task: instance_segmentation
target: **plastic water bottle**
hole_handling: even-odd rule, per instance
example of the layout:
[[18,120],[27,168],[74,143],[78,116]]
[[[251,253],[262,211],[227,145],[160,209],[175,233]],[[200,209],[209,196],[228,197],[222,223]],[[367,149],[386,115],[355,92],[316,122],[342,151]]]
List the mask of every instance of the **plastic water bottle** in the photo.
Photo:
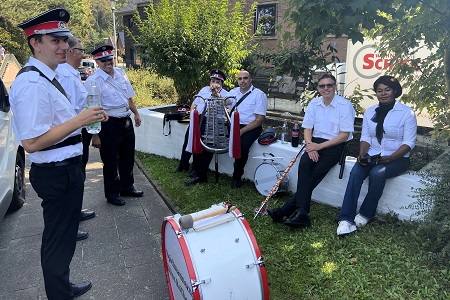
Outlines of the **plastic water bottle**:
[[294,121],[294,124],[291,132],[292,140],[291,138],[291,143],[292,147],[298,147],[299,143],[299,134],[300,128],[299,130],[299,125],[298,121]]
[[282,126],[281,135],[280,139],[282,144],[284,144],[288,143],[287,138],[287,119],[284,119],[283,125]]
[[[90,108],[91,107],[99,106],[101,105],[100,96],[95,81],[90,81],[90,86],[88,91],[88,95],[86,101],[86,109]],[[86,128],[87,132],[91,134],[97,134],[100,132],[101,128],[101,122],[97,122],[86,126]]]

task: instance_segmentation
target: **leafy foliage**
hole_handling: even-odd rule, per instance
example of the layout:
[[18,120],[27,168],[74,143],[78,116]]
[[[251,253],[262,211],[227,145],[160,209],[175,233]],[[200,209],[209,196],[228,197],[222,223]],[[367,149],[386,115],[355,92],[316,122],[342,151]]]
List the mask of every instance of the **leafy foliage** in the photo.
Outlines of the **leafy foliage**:
[[173,85],[173,80],[163,77],[144,69],[127,69],[126,73],[137,95],[133,99],[138,108],[173,104],[177,102],[178,96]]
[[[382,53],[393,55],[391,62],[393,66],[392,73],[402,79],[403,84],[409,91],[408,95],[405,95],[404,100],[414,104],[418,112],[426,109],[436,123],[433,134],[437,137],[446,140],[450,138],[450,121],[449,117],[450,105],[450,58],[450,2],[446,0],[409,0],[407,1],[394,1],[395,10],[393,10],[389,18],[390,22],[378,27],[371,31],[371,35],[381,35],[382,39],[379,46]],[[424,50],[430,54],[425,58],[418,58],[417,53]]]
[[[2,0],[0,3],[0,41],[9,53],[13,53],[21,63],[25,63],[30,53],[25,37],[21,29],[17,28],[18,24],[47,10],[58,7],[65,8],[71,14],[71,18],[69,22],[69,27],[72,33],[83,41],[85,48],[89,51],[104,43],[102,39],[112,35],[112,13],[109,0],[58,0],[40,1],[24,0],[20,1],[12,0]],[[129,0],[121,0],[117,2],[117,8],[126,4]],[[117,26],[120,27],[120,22]]]
[[[238,1],[233,5],[229,4],[228,0],[217,0],[212,3],[207,0],[182,0],[174,2],[169,0],[163,0],[155,4],[151,4],[146,11],[146,19],[141,19],[137,16],[137,26],[140,32],[139,41],[143,53],[142,57],[144,65],[153,69],[159,74],[173,79],[175,87],[183,103],[190,102],[195,93],[209,81],[209,69],[218,68],[229,74],[237,73],[245,57],[250,53],[252,48],[249,44],[250,38],[248,31],[254,8],[248,14],[243,14],[244,2]],[[232,75],[227,82],[231,82]]]
[[421,222],[417,231],[419,236],[424,243],[425,248],[432,253],[431,257],[433,261],[437,261],[449,265],[450,257],[450,199],[448,195],[450,194],[450,154],[448,151],[438,158],[439,165],[422,172],[422,178],[421,182],[425,187],[415,190],[417,201],[409,206],[418,210],[418,214],[424,217],[423,223]]

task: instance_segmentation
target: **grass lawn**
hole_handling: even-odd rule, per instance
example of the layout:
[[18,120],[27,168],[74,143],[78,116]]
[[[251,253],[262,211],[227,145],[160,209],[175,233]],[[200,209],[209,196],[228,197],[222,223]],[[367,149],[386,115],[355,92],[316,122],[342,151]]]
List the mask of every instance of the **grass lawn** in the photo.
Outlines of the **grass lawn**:
[[[425,252],[421,248],[421,241],[414,234],[415,225],[408,222],[401,222],[392,216],[385,216],[383,221],[377,220],[347,237],[336,236],[338,209],[313,202],[311,210],[312,227],[300,230],[293,230],[282,224],[274,224],[268,216],[259,216],[253,220],[255,208],[259,206],[265,197],[259,194],[251,181],[245,181],[241,189],[231,189],[231,178],[226,175],[221,175],[218,184],[215,183],[213,173],[209,173],[209,183],[186,188],[184,183],[188,178],[185,173],[172,173],[179,161],[150,154],[137,153],[137,156],[147,173],[178,208],[177,212],[184,214],[199,211],[221,202],[227,201],[237,206],[246,217],[252,229],[262,253],[267,271],[271,299],[278,300],[317,299],[450,299],[450,271],[447,266],[430,265]],[[273,207],[282,204],[290,195],[281,195],[268,202]]]

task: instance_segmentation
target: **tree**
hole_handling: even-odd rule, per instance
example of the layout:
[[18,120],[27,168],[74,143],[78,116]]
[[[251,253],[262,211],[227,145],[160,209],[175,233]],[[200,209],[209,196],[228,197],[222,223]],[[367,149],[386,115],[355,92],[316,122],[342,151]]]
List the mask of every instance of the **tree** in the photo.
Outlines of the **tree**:
[[[99,0],[95,1],[89,0],[58,0],[40,1],[24,0],[20,1],[12,0],[2,0],[0,3],[0,41],[9,53],[13,53],[21,63],[25,63],[30,53],[25,37],[21,29],[17,28],[18,24],[47,10],[58,7],[65,8],[71,14],[71,18],[69,22],[69,27],[72,33],[83,41],[85,48],[92,50],[97,46],[103,43],[103,38],[110,36],[112,32],[112,13],[109,0]],[[119,0],[117,7],[125,5],[127,0]]]
[[244,2],[237,1],[232,8],[227,0],[216,0],[212,2],[205,0],[183,0],[177,1],[163,0],[155,4],[151,4],[146,10],[146,19],[137,18],[136,22],[140,34],[136,41],[141,47],[143,53],[142,57],[144,66],[154,69],[159,75],[172,78],[181,103],[189,103],[195,94],[209,79],[209,69],[218,68],[229,74],[236,73],[245,57],[251,52],[249,29],[253,16],[254,6],[247,14],[243,13]]
[[[388,15],[389,22],[383,26],[376,27],[369,33],[373,36],[378,35],[382,36],[381,42],[379,46],[381,52],[385,54],[389,53],[393,55],[391,63],[394,67],[392,73],[401,79],[405,87],[410,90],[402,99],[413,104],[418,111],[425,109],[432,115],[435,125],[434,136],[446,140],[450,138],[450,15],[450,2],[446,0],[411,0],[401,1],[397,0],[394,4],[396,9]],[[416,52],[422,48],[428,49],[430,55],[425,58],[416,58]]]
[[[285,39],[294,39],[299,40],[299,48],[294,51],[285,50],[284,57],[288,61],[282,69],[285,74],[303,70],[306,74],[315,62],[319,68],[334,61],[334,49],[328,44],[328,51],[323,51],[323,42],[329,35],[336,36],[346,35],[354,43],[361,42],[367,37],[381,35],[382,39],[379,47],[385,55],[389,54],[394,55],[391,61],[394,67],[391,73],[400,79],[409,90],[404,99],[415,106],[416,110],[420,111],[426,108],[431,113],[436,124],[434,133],[444,139],[449,139],[450,133],[450,0],[396,0],[392,1],[376,0],[351,0],[345,1],[321,0],[317,1],[297,0],[292,0],[284,17],[290,22],[293,31],[285,33]],[[413,57],[419,47],[425,47],[430,50],[430,56],[424,59]],[[309,65],[297,65],[305,61],[300,58],[306,53],[308,57],[306,61]],[[400,63],[408,60],[408,64]]]

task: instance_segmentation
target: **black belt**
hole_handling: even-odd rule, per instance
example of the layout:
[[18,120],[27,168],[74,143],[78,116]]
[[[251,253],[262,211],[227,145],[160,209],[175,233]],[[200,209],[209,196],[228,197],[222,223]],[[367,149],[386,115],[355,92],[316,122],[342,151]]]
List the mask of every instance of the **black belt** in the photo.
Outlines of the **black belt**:
[[32,163],[32,165],[39,167],[57,167],[64,166],[72,164],[75,164],[82,161],[82,155],[79,156],[68,158],[62,161],[45,163]]
[[126,119],[130,117],[130,115],[122,117],[117,117],[109,116],[109,119],[118,120],[122,120]]
[[78,135],[70,137],[65,140],[53,145],[43,149],[39,150],[40,151],[44,151],[56,149],[61,148],[66,146],[75,145],[81,142],[82,142],[82,136],[83,135],[79,134]]

